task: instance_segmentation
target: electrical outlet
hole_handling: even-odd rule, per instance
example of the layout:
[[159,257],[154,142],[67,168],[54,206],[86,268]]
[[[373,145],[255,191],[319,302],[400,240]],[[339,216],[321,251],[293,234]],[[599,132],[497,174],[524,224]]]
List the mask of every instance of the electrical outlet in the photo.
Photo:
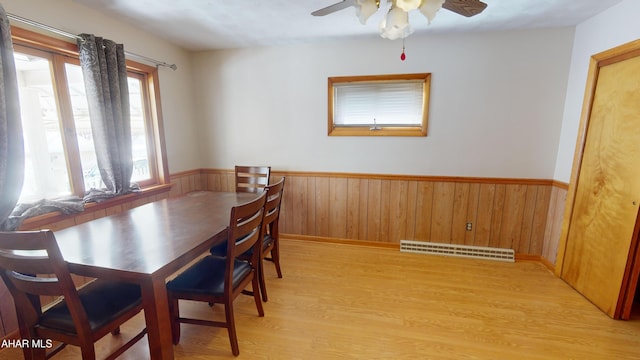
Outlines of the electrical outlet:
[[472,231],[472,226],[473,228],[472,222],[467,222],[466,225],[466,230],[468,231]]

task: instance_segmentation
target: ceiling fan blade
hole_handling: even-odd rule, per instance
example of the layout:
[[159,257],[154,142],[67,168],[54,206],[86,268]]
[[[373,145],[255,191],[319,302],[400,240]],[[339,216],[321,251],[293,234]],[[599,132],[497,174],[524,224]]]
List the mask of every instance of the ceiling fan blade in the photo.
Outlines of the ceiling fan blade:
[[355,0],[344,0],[342,1],[334,4],[321,9],[315,11],[311,13],[311,15],[316,16],[324,16],[351,6],[355,5]]
[[446,9],[464,16],[469,17],[474,16],[482,12],[487,6],[487,4],[481,1],[477,0],[446,0],[442,7]]

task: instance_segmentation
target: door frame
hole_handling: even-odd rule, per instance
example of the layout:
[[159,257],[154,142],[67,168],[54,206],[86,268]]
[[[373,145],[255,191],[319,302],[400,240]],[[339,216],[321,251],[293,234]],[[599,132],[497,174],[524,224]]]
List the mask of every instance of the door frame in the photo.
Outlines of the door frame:
[[[570,182],[566,200],[555,266],[555,275],[561,278],[568,238],[576,195],[577,186],[579,179],[592,109],[600,68],[615,63],[640,56],[640,40],[636,40],[596,54],[591,57],[589,67],[576,144]],[[626,319],[630,317],[637,282],[640,276],[640,251],[638,251],[638,236],[640,232],[640,217],[637,217],[635,226],[620,293],[613,319]]]

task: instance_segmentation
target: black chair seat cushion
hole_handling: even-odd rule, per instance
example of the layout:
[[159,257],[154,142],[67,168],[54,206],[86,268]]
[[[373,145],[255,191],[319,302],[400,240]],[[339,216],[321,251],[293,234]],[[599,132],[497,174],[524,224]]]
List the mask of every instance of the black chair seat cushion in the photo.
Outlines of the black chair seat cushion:
[[210,253],[215,256],[224,257],[226,256],[227,250],[227,240],[222,241],[224,242],[218,244],[214,246],[210,249]]
[[[211,248],[210,251],[211,254],[216,256],[225,257],[227,249],[227,244],[226,239],[225,241]],[[273,242],[273,238],[268,233],[264,235],[262,248],[265,249]],[[242,255],[251,256],[253,252],[253,248],[249,249]]]
[[[138,285],[129,283],[124,283],[102,280],[98,279],[80,289],[78,293],[80,300],[84,307],[90,324],[91,330],[96,330],[106,325],[111,321],[128,311],[137,306],[141,303],[141,290]],[[75,325],[65,301],[61,301],[46,311],[40,318],[39,325],[49,328],[56,329],[73,334],[78,334]]]
[[[226,258],[217,256],[210,255],[202,259],[191,267],[167,283],[168,290],[176,292],[184,292],[217,296],[222,296],[224,293],[224,280],[226,262]],[[251,266],[246,262],[235,259],[234,268],[232,280],[234,289],[251,271]]]

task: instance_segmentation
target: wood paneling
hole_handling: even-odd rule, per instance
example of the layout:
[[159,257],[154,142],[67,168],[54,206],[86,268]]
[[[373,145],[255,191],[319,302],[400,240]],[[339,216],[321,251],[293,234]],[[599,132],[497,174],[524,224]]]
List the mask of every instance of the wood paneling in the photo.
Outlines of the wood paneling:
[[524,197],[523,220],[520,227],[520,238],[517,244],[514,245],[514,249],[519,253],[528,253],[531,237],[533,230],[534,214],[536,207],[536,200],[539,186],[527,188]]
[[347,197],[348,191],[347,189],[348,179],[344,178],[337,178],[333,177],[329,179],[329,189],[328,220],[329,218],[328,226],[329,230],[328,231],[329,236],[335,238],[347,238]]
[[[556,197],[556,201],[552,203],[550,202],[552,192],[559,194],[565,191],[559,188],[555,187],[539,186],[536,198],[536,206],[535,206],[531,237],[529,242],[528,253],[540,253],[547,243],[551,244],[555,243],[555,245],[548,245],[557,248],[560,233],[560,226],[562,222],[562,217],[565,197]],[[546,235],[546,228],[549,223],[557,224],[557,231],[552,232],[548,238]],[[545,257],[542,251],[543,258],[555,262],[555,254],[551,257]],[[560,211],[549,212],[553,209],[562,208]]]
[[504,205],[502,211],[502,218],[500,231],[498,241],[498,247],[503,248],[507,248],[518,249],[521,238],[521,232],[526,201],[526,189],[524,185],[514,184],[514,185],[505,185],[505,196]]
[[[559,235],[557,231],[547,233],[551,228],[548,222],[558,225],[557,207],[562,205],[562,201],[552,189],[559,187],[549,180],[439,177],[289,172],[272,171],[272,180],[287,176],[280,226],[281,233],[292,235],[397,244],[403,239],[482,246],[513,248],[517,253],[542,257],[544,244],[555,241]],[[208,183],[203,185],[206,190],[223,191],[233,188],[233,184],[210,179],[224,179],[231,170],[203,170],[207,175]],[[548,256],[555,251],[553,244],[549,244],[544,255]],[[473,225],[469,232],[466,228],[468,221]],[[555,202],[550,202],[553,193]]]
[[[479,199],[480,185],[479,183],[470,183],[469,188],[468,203],[466,220],[468,222],[472,219],[476,219],[476,224],[472,224],[472,229],[469,231],[465,231],[464,245],[471,245],[475,244],[475,240],[477,224],[478,212]],[[466,228],[466,221],[465,225]]]
[[453,203],[452,232],[451,243],[456,244],[464,244],[467,230],[466,229],[466,224],[468,221],[468,213],[470,189],[470,183],[456,183]]
[[496,184],[480,184],[478,199],[478,208],[476,222],[476,230],[475,241],[469,245],[482,246],[489,246],[490,244],[492,219],[493,215],[494,199],[496,187]]
[[351,239],[356,239],[359,237],[360,207],[360,193],[361,179],[347,179],[347,201],[346,224],[346,238]]
[[[508,247],[520,254],[541,256],[553,265],[560,233],[567,185],[546,180],[439,177],[287,172],[273,171],[272,180],[287,176],[279,231],[288,234],[397,244],[402,239],[484,246]],[[224,169],[201,169],[171,175],[171,191],[120,203],[113,206],[62,218],[49,223],[39,222],[37,228],[60,229],[95,218],[105,216],[169,196],[173,197],[197,190],[231,191],[235,189],[233,171]],[[472,222],[472,231],[466,231],[466,222]]]
[[409,181],[395,181],[390,183],[389,190],[389,239],[400,238],[406,238],[408,223],[408,211],[409,213],[408,203]]
[[431,223],[433,199],[433,183],[429,182],[420,182],[418,185],[416,211],[416,221],[414,239],[431,239]]
[[368,200],[367,203],[367,238],[373,241],[381,241],[381,202],[381,198],[382,180],[376,179],[368,180],[369,185],[366,194]]
[[557,266],[556,260],[559,247],[560,238],[563,224],[563,218],[565,210],[565,204],[567,197],[568,189],[565,187],[554,187],[551,189],[544,189],[550,193],[548,211],[545,221],[539,220],[539,227],[544,228],[543,240],[535,244],[542,248],[542,258]]
[[[329,178],[317,178],[315,182],[316,184],[314,193],[315,201],[315,220],[316,235],[320,236],[329,237],[329,224],[330,202],[329,193],[330,187]],[[291,217],[292,221],[287,223],[280,231],[283,232],[290,232],[291,224],[294,221],[298,221],[299,214],[293,213]],[[295,196],[295,195],[288,191],[284,198]],[[286,215],[286,209],[282,209],[282,210]]]

